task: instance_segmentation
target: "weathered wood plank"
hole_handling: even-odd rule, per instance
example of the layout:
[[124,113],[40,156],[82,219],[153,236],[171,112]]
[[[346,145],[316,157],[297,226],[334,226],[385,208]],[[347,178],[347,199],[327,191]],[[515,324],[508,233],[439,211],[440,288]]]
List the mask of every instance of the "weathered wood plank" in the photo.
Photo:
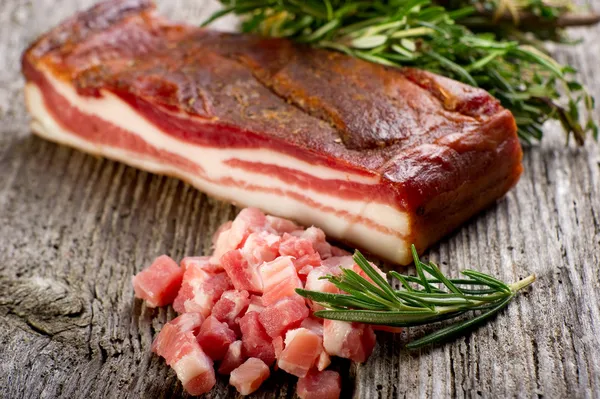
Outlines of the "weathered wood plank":
[[[30,136],[21,93],[23,82],[19,70],[19,56],[29,41],[75,11],[89,6],[93,0],[1,0],[0,9],[0,398],[74,397],[162,397],[185,396],[173,373],[149,351],[152,338],[165,321],[175,316],[172,309],[150,310],[134,299],[129,277],[162,252],[176,257],[208,252],[212,231],[236,212],[234,207],[209,198],[177,180],[152,175],[87,155]],[[402,349],[403,344],[423,331],[412,330],[398,336],[380,335],[375,355],[364,365],[336,364],[345,377],[344,396],[383,398],[410,397],[600,397],[600,187],[600,146],[590,141],[582,148],[566,148],[557,126],[548,126],[544,144],[527,150],[524,160],[526,171],[519,185],[504,199],[431,250],[428,255],[454,275],[461,267],[472,266],[512,281],[534,271],[539,277],[537,284],[490,324],[449,344],[412,353]],[[578,31],[585,43],[577,49],[560,49],[560,58],[579,68],[595,94],[600,97],[600,77],[596,77],[600,60],[599,28]],[[159,6],[167,15],[198,23],[214,9],[214,3],[200,0],[161,1]],[[294,378],[278,372],[255,397],[294,397]],[[208,397],[223,398],[235,395],[222,379]]]

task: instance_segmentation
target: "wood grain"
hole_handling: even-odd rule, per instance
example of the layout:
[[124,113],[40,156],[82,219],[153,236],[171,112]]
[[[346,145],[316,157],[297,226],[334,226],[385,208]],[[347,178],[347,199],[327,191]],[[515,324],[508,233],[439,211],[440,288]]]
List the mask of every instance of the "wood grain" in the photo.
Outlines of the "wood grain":
[[[175,316],[173,309],[150,310],[134,299],[129,278],[159,254],[166,253],[174,257],[208,253],[210,236],[219,224],[235,216],[236,208],[209,198],[177,180],[155,176],[38,139],[30,134],[23,104],[19,57],[28,42],[76,10],[89,6],[93,0],[0,0],[0,398],[152,398],[185,396],[172,371],[149,351],[152,339],[165,321]],[[468,265],[511,281],[535,272],[540,280],[491,323],[451,343],[415,352],[407,352],[402,346],[422,330],[411,330],[399,335],[379,335],[376,352],[365,365],[354,365],[341,361],[334,364],[344,375],[344,396],[367,398],[440,397],[600,397],[600,146],[589,140],[583,148],[566,147],[559,127],[549,124],[543,144],[525,150],[525,174],[516,188],[505,198],[433,248],[428,255],[452,275]],[[555,49],[560,59],[578,68],[596,96],[600,98],[600,28],[574,31],[585,43],[576,49]],[[167,15],[193,22],[202,21],[216,5],[202,0],[162,1],[159,6]],[[277,372],[254,397],[294,397],[295,379]],[[236,394],[222,378],[207,398],[226,398]],[[220,27],[231,28],[233,21],[227,20]]]

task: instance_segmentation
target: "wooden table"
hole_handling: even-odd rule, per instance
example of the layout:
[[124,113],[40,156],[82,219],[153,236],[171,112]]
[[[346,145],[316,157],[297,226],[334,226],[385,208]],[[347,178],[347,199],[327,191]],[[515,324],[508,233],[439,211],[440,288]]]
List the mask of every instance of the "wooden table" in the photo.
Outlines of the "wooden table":
[[[168,253],[175,258],[210,252],[210,236],[219,224],[235,215],[236,208],[215,200],[174,179],[156,176],[32,137],[23,103],[19,56],[28,43],[78,9],[88,7],[94,0],[0,0],[0,398],[185,397],[172,371],[149,350],[153,337],[164,323],[175,316],[173,309],[150,310],[134,299],[130,277],[159,254]],[[430,258],[441,263],[445,271],[455,276],[460,268],[473,267],[511,281],[535,272],[540,280],[491,323],[451,343],[412,353],[402,347],[419,329],[397,335],[379,335],[377,349],[366,364],[358,365],[340,361],[334,365],[344,376],[344,395],[364,398],[421,397],[600,397],[600,147],[590,139],[583,148],[565,147],[562,134],[556,125],[547,125],[545,142],[525,151],[525,172],[517,187],[503,199],[428,252]],[[585,40],[577,49],[558,49],[559,59],[578,68],[596,96],[600,98],[600,28],[572,32]],[[203,0],[162,1],[160,7],[167,15],[193,22],[202,21],[216,6]],[[257,392],[257,397],[293,397],[296,379],[279,372]],[[209,397],[233,397],[235,392],[222,378]]]

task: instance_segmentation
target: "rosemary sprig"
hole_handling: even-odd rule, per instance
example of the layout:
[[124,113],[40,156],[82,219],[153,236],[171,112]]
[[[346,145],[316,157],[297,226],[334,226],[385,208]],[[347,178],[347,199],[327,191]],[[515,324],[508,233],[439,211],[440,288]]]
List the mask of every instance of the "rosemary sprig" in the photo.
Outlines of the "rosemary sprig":
[[350,269],[342,269],[342,273],[338,276],[329,275],[321,278],[328,280],[345,293],[338,294],[325,293],[300,289],[296,290],[299,294],[324,306],[326,310],[314,312],[316,316],[328,319],[398,327],[409,327],[429,324],[459,317],[468,312],[479,312],[479,314],[469,319],[458,321],[408,344],[407,348],[413,349],[443,341],[459,334],[493,316],[509,304],[517,292],[535,282],[534,275],[509,285],[489,275],[473,270],[465,270],[461,273],[467,278],[448,279],[433,262],[426,263],[421,261],[413,244],[412,248],[414,261],[418,276],[411,276],[392,271],[389,276],[400,281],[402,289],[396,290],[383,278],[378,274],[361,253],[357,250],[353,257],[356,263],[372,281],[370,281]]
[[[517,121],[519,135],[525,143],[543,137],[542,125],[549,119],[560,121],[569,139],[572,135],[577,143],[582,144],[588,131],[597,139],[598,129],[590,113],[594,106],[593,99],[574,77],[576,71],[555,61],[541,48],[538,40],[527,40],[524,33],[513,27],[511,36],[488,27],[494,24],[487,22],[488,32],[474,33],[461,21],[480,16],[476,9],[489,3],[475,1],[473,6],[461,7],[472,0],[459,0],[459,9],[444,8],[431,0],[305,0],[221,0],[225,7],[206,21],[205,25],[231,12],[243,16],[242,30],[272,37],[286,37],[318,47],[332,49],[373,62],[396,67],[413,66],[441,74],[485,89],[501,101],[503,105],[512,111]],[[584,118],[580,113],[584,108],[588,115]],[[532,13],[539,8],[531,7]]]

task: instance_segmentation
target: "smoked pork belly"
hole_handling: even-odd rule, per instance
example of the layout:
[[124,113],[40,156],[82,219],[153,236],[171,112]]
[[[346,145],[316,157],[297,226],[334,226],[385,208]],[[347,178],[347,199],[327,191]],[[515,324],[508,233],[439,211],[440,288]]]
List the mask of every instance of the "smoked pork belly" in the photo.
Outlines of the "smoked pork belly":
[[144,0],[110,0],[78,14],[41,37],[24,53],[22,66],[26,81],[26,103],[31,114],[33,131],[41,137],[152,172],[178,177],[209,194],[241,206],[255,206],[271,214],[322,228],[329,236],[401,265],[411,263],[410,244],[414,243],[420,252],[506,193],[517,182],[522,170],[521,153],[514,117],[487,92],[417,69],[394,69],[284,40],[216,32],[169,21],[157,15],[151,2]]

